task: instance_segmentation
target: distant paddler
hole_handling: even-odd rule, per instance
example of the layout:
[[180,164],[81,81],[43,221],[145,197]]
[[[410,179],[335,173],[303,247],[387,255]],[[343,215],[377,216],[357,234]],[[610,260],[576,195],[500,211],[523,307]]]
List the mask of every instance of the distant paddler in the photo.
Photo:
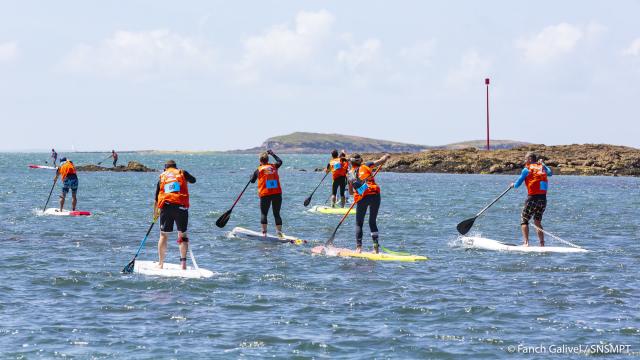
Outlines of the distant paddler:
[[53,161],[52,160],[54,168],[56,166],[58,165],[56,165],[58,154],[55,150],[55,149],[52,148],[50,157]]
[[[282,161],[271,149],[266,152],[260,154],[259,159],[260,164],[253,174],[250,181],[252,183],[258,182],[258,195],[260,199],[261,225],[263,235],[267,236],[267,228],[268,222],[267,217],[270,208],[272,208],[276,226],[277,234],[280,237],[284,237],[282,230],[282,220],[280,214],[282,203],[282,191],[279,177],[278,170],[282,165]],[[273,157],[276,163],[274,164],[269,163],[269,154]]]
[[349,168],[349,164],[344,151],[340,154],[334,149],[331,154],[332,158],[329,162],[325,171],[326,173],[331,172],[333,181],[332,184],[331,207],[335,207],[337,200],[337,193],[339,188],[340,194],[340,204],[344,209],[346,202],[345,193],[347,182],[347,173]]
[[112,159],[113,157],[113,167],[115,168],[117,164],[118,158],[118,154],[114,151],[116,150],[112,150],[111,157]]
[[62,212],[65,202],[66,196],[71,189],[72,195],[72,211],[76,211],[77,199],[77,191],[79,182],[78,179],[76,169],[72,161],[67,159],[65,156],[60,159],[60,165],[57,169],[55,178],[54,183],[60,176],[62,180],[62,193],[60,196],[60,207],[59,211]]
[[521,215],[521,228],[524,240],[524,246],[529,246],[529,220],[533,217],[538,237],[540,242],[540,246],[544,246],[544,234],[541,220],[547,204],[548,177],[552,176],[552,170],[542,162],[534,152],[528,152],[526,155],[525,165],[519,178],[512,184],[516,189],[524,182],[528,192],[528,196],[525,202]]
[[377,224],[377,217],[381,202],[381,192],[380,187],[375,181],[374,172],[373,168],[381,166],[390,158],[390,154],[386,154],[378,160],[363,164],[363,160],[360,154],[354,154],[350,159],[351,165],[351,169],[348,174],[349,193],[353,194],[356,205],[356,252],[360,253],[362,249],[363,227],[367,209],[370,209],[369,218],[369,225],[375,253],[379,253],[379,236]]
[[163,268],[167,247],[168,234],[173,232],[174,222],[178,231],[178,237],[177,241],[180,251],[180,261],[182,269],[186,269],[186,263],[189,238],[187,234],[189,199],[188,183],[192,184],[196,182],[196,178],[184,170],[178,169],[175,161],[169,159],[164,166],[165,170],[160,176],[156,189],[154,208],[154,217],[159,215],[160,223],[160,235],[158,245],[158,257],[159,255],[158,267]]

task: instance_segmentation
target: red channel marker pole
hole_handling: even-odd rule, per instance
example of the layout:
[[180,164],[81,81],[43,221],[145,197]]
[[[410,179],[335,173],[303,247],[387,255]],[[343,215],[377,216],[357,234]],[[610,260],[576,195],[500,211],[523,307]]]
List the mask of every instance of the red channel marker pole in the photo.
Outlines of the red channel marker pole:
[[486,114],[487,118],[486,123],[486,150],[489,151],[490,149],[490,143],[489,122],[489,88],[490,80],[489,78],[485,78],[486,90]]

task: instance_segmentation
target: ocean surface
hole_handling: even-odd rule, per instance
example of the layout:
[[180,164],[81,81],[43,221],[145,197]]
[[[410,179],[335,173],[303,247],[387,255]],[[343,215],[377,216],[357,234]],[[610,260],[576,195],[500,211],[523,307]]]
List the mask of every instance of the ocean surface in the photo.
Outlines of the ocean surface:
[[[257,165],[256,155],[121,155],[121,164],[133,159],[158,169],[170,157],[198,179],[191,187],[190,240],[199,266],[216,272],[212,279],[192,280],[120,274],[121,269],[130,261],[151,222],[153,198],[158,173],[80,173],[78,209],[92,211],[93,217],[58,217],[38,215],[52,186],[53,170],[28,170],[27,163],[43,164],[49,154],[0,154],[0,182],[2,259],[0,267],[0,358],[158,359],[213,358],[414,358],[485,359],[545,357],[564,351],[564,358],[584,358],[568,352],[575,346],[584,346],[613,358],[628,358],[605,346],[628,345],[630,353],[640,355],[640,178],[552,176],[544,229],[593,251],[585,254],[519,254],[463,249],[454,226],[477,212],[510,185],[515,176],[381,173],[376,179],[382,188],[382,206],[379,221],[381,243],[389,249],[428,256],[430,261],[413,263],[388,263],[310,255],[310,248],[327,240],[340,217],[309,213],[302,203],[323,175],[312,170],[327,164],[325,155],[285,155],[281,178],[284,193],[283,216],[285,233],[310,240],[308,246],[272,245],[225,237],[235,225],[259,230],[258,200],[254,184],[243,196],[225,229],[216,228],[215,220],[229,208]],[[520,242],[519,213],[526,193],[522,188],[509,193],[476,221],[472,234],[508,242]],[[341,227],[335,243],[341,247],[355,247],[353,217]],[[155,261],[158,231],[155,227],[139,259]],[[107,154],[63,154],[82,165],[100,161]],[[312,204],[325,203],[330,190],[326,181],[314,196]],[[176,263],[179,257],[175,238],[170,239],[167,260]],[[57,206],[58,184],[49,207]],[[364,245],[372,246],[366,224]],[[549,237],[546,244],[564,246]]]

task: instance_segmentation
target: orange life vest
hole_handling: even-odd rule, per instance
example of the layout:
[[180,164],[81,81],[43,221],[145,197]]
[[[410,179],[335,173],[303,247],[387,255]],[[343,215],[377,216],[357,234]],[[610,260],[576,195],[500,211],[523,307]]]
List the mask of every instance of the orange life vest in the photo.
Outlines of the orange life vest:
[[329,163],[330,169],[332,173],[332,177],[334,180],[340,177],[343,177],[347,175],[348,167],[348,162],[345,160],[341,158],[333,158]]
[[270,164],[266,164],[258,167],[258,191],[259,197],[263,197],[282,193],[278,172],[278,170],[275,165]]
[[70,175],[72,174],[76,174],[76,170],[75,167],[71,161],[67,160],[59,167],[58,171],[63,181]]
[[351,173],[353,177],[354,177],[361,181],[367,179],[363,185],[359,188],[354,188],[354,201],[356,202],[360,201],[360,199],[369,195],[376,194],[380,194],[380,187],[376,184],[374,176],[370,177],[373,174],[372,169],[365,165],[362,165],[357,168],[353,169]]
[[548,185],[547,174],[544,168],[541,164],[530,164],[525,167],[530,171],[525,179],[525,183],[528,191],[528,195],[535,195],[546,194],[548,189]]
[[158,208],[162,208],[165,203],[169,203],[181,206],[187,208],[189,207],[189,199],[188,184],[182,171],[175,168],[167,168],[160,176],[160,187],[158,197]]

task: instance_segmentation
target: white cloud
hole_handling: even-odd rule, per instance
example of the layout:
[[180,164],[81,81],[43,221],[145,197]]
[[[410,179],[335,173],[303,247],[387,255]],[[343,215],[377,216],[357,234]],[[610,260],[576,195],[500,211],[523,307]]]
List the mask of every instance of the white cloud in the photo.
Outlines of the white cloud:
[[351,45],[348,50],[342,50],[338,52],[337,57],[338,61],[352,71],[357,71],[366,68],[379,62],[380,59],[381,43],[378,39],[373,38],[365,40],[362,44],[356,45]]
[[68,69],[75,71],[90,71],[100,73],[106,73],[111,75],[129,73],[141,73],[159,71],[196,70],[211,69],[214,64],[214,51],[207,45],[189,37],[179,35],[167,30],[162,29],[158,30],[136,32],[118,31],[97,45],[79,45],[66,57],[65,64]]
[[423,66],[427,66],[431,64],[435,49],[436,45],[436,41],[432,39],[427,41],[420,41],[409,47],[403,48],[400,52],[400,57],[405,61],[409,63]]
[[8,42],[4,43],[0,43],[0,63],[5,62],[9,62],[14,61],[17,57],[19,52],[17,44],[14,42]]
[[[540,32],[528,38],[522,38],[516,41],[516,47],[523,51],[524,59],[528,62],[536,64],[544,64],[558,57],[569,53],[573,51],[580,40],[585,36],[585,32],[578,27],[565,23],[546,27]],[[587,29],[593,32],[599,32],[600,28],[591,26],[593,27]]]
[[474,50],[472,50],[463,55],[459,65],[449,73],[445,81],[448,88],[456,90],[463,90],[467,89],[471,86],[481,83],[488,74],[491,67],[491,60],[480,55]]
[[274,26],[262,34],[248,38],[244,44],[244,54],[241,62],[236,68],[238,76],[241,82],[253,82],[258,80],[264,72],[271,70],[279,70],[286,69],[292,66],[301,66],[314,58],[328,41],[335,18],[332,14],[325,10],[315,12],[299,12],[295,18],[295,26],[291,28],[285,24]]
[[624,55],[635,56],[640,56],[640,38],[638,38],[633,41],[632,42],[623,52]]

